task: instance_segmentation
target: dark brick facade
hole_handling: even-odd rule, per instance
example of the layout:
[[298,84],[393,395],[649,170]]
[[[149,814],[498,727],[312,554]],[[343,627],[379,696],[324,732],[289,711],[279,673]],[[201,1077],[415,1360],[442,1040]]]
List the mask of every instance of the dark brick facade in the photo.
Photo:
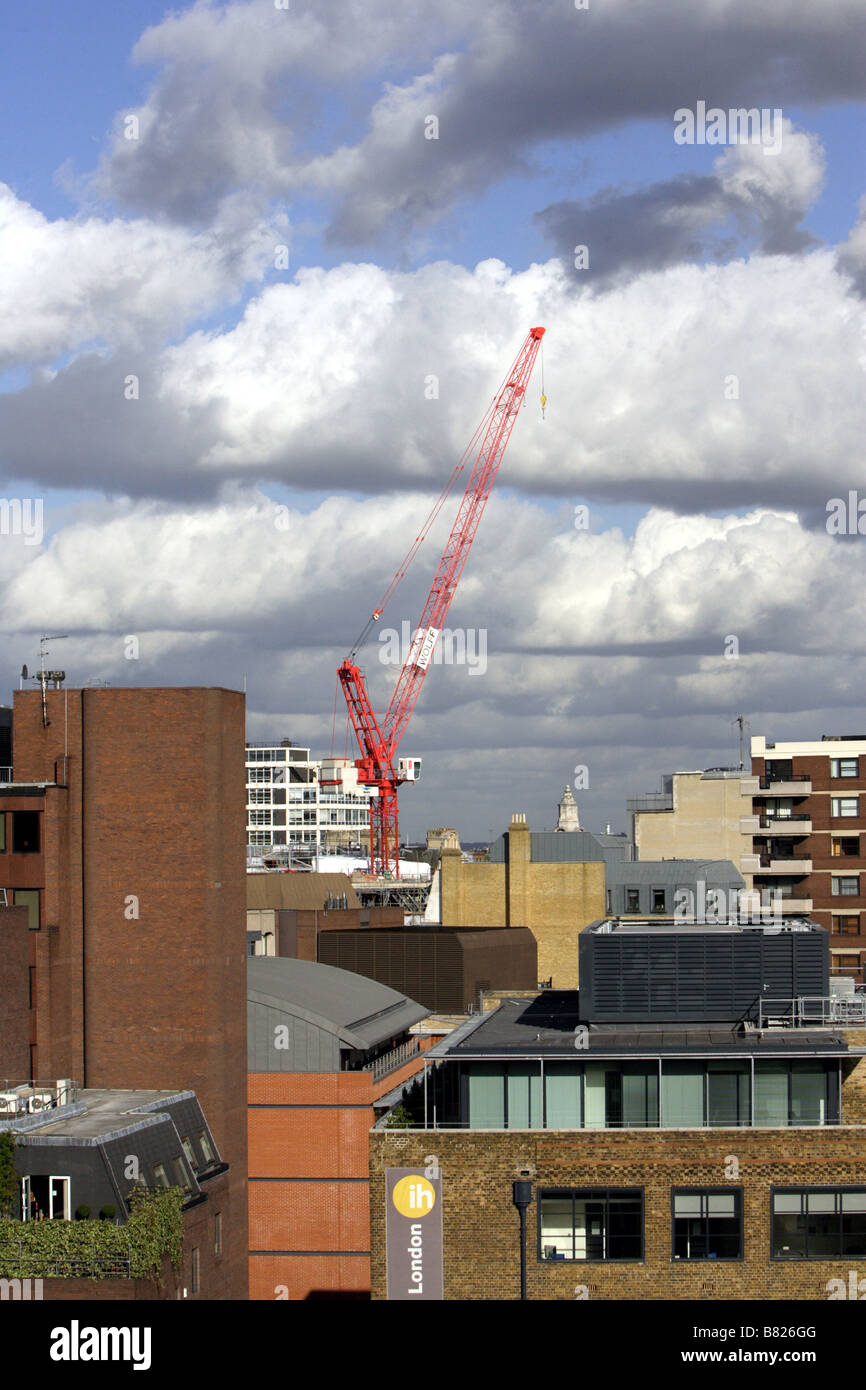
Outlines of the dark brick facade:
[[22,907],[0,907],[0,1079],[30,1080],[30,1040],[31,1012],[29,998],[29,977],[31,941],[28,926],[28,911]]
[[0,855],[0,886],[41,889],[40,930],[35,932],[36,1072],[41,1078],[72,1077],[84,1086],[114,1088],[187,1088],[195,1090],[231,1175],[224,1203],[224,1253],[210,1297],[247,1297],[246,1143],[246,898],[243,694],[205,688],[49,690],[47,728],[43,727],[40,691],[15,692],[13,762],[15,782],[56,782],[40,791],[0,793],[0,814],[23,807],[41,812],[41,852],[14,853],[7,834],[7,851]]

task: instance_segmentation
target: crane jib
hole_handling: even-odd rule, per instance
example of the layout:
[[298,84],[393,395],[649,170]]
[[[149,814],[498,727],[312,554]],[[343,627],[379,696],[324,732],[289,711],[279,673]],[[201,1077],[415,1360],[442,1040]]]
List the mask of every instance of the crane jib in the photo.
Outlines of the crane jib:
[[[462,471],[470,449],[477,449],[476,458],[415,633],[384,718],[378,722],[368,697],[363,675],[353,661],[360,642],[337,671],[361,754],[355,764],[359,780],[370,792],[370,871],[399,878],[399,839],[396,789],[405,780],[416,780],[421,762],[401,758],[399,772],[395,772],[393,760],[415,705],[490,492],[525,394],[545,329],[533,327],[453,476]],[[430,516],[435,518],[450,488],[450,482]],[[407,567],[424,533],[415,540],[402,570]],[[382,604],[366,627],[362,639],[381,613]],[[411,762],[415,771],[406,774],[402,765]],[[399,571],[388,592],[389,597],[400,575]]]

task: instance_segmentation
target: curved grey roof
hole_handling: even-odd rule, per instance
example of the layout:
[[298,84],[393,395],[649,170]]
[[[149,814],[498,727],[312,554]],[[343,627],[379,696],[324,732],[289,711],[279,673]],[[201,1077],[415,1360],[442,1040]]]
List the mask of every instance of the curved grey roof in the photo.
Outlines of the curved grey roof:
[[395,990],[376,981],[329,965],[283,957],[249,957],[248,962],[248,1003],[302,1020],[334,1036],[341,1045],[352,1049],[367,1050],[402,1032],[429,1014],[429,1009]]

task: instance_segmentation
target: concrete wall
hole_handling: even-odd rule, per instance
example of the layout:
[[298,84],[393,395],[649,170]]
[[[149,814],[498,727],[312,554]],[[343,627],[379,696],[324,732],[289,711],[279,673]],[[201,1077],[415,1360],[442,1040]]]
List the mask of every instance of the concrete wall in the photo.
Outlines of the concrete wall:
[[[752,814],[751,796],[742,794],[740,778],[704,778],[701,772],[673,774],[673,811],[636,811],[634,819],[635,851],[639,860],[686,858],[728,859],[740,870],[741,857],[752,853],[752,835],[740,832],[740,818]],[[751,876],[745,876],[747,887],[751,887]]]

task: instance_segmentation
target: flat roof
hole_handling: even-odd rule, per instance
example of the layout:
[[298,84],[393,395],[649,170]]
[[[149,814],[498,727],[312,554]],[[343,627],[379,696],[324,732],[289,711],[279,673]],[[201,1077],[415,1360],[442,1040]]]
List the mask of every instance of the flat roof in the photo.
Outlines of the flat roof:
[[[849,1056],[849,1047],[840,1034],[796,1028],[743,1030],[736,1024],[586,1024],[580,1018],[579,991],[569,991],[546,991],[530,1000],[504,1000],[497,1009],[451,1035],[426,1053],[429,1059],[459,1056],[477,1060],[483,1057],[555,1057],[590,1061],[604,1057],[713,1056],[761,1057],[803,1055]],[[587,1047],[575,1047],[575,1030],[580,1026],[586,1029]]]
[[[170,1103],[196,1099],[195,1091],[188,1090],[114,1090],[95,1088],[80,1091],[74,1103],[26,1117],[27,1124],[22,1128],[22,1140],[33,1138],[41,1143],[45,1137],[82,1142],[94,1142],[113,1135],[122,1135],[147,1126],[171,1122],[165,1111]],[[14,1117],[10,1117],[11,1123],[7,1127],[16,1128]]]
[[768,922],[728,921],[710,923],[686,919],[680,920],[660,915],[656,918],[614,918],[598,919],[582,929],[581,934],[585,932],[600,935],[641,935],[724,934],[731,935],[758,932],[765,935],[779,935],[787,933],[817,933],[826,931],[820,925],[804,918],[785,919],[783,923],[772,920]]

